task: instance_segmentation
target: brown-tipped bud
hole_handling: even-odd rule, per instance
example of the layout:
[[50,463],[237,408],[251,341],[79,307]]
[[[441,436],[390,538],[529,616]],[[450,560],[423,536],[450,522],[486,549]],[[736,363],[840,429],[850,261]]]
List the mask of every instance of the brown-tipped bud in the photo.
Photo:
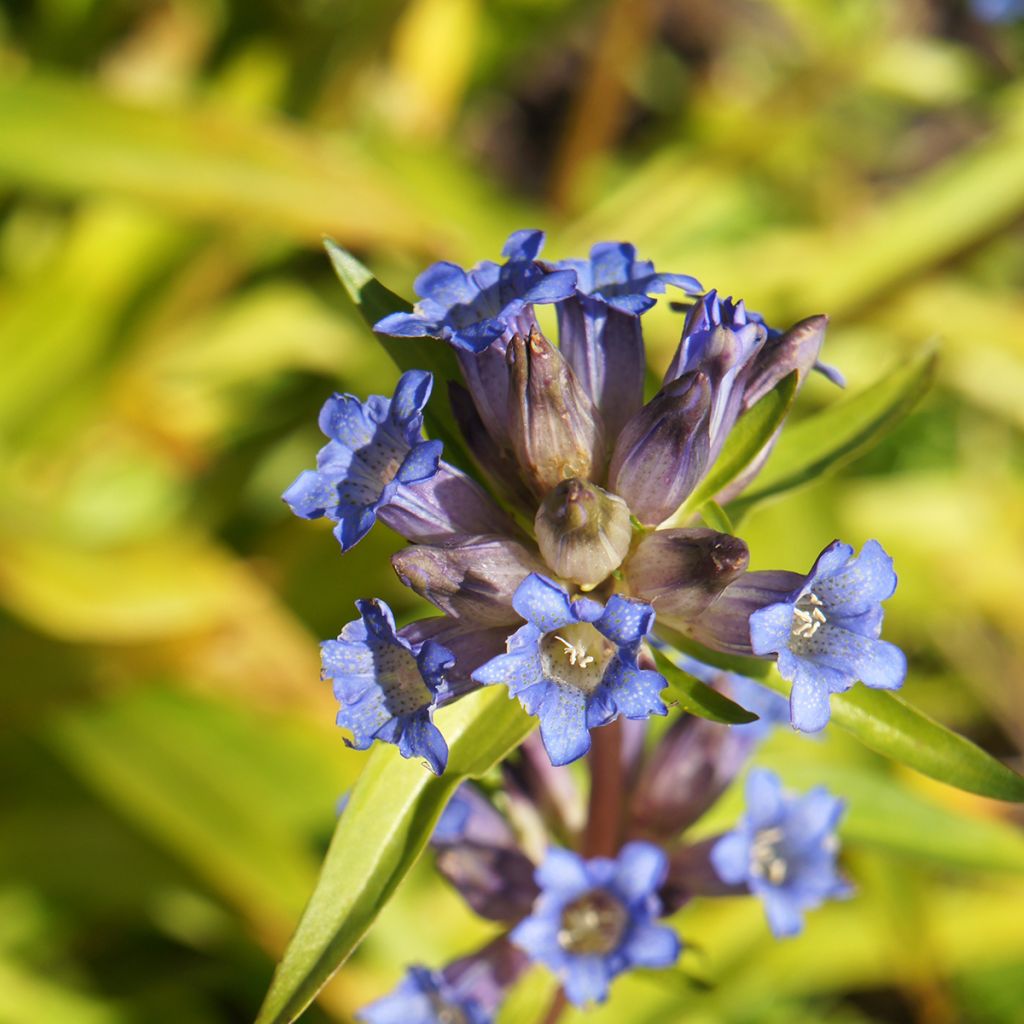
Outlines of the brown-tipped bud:
[[752,373],[745,386],[743,397],[743,409],[750,408],[790,373],[796,370],[800,384],[815,365],[823,342],[828,320],[827,316],[817,315],[800,321],[779,336],[768,340],[756,358]]
[[462,535],[438,545],[414,545],[401,550],[392,556],[392,565],[402,582],[449,615],[481,625],[516,624],[522,620],[512,607],[512,597],[517,587],[530,573],[544,571],[540,561],[524,546],[506,537],[490,535],[470,536]]
[[541,553],[550,568],[556,575],[587,587],[596,586],[620,565],[628,552],[632,537],[629,507],[622,499],[589,482],[573,477],[560,483],[547,495],[535,518],[535,530]]
[[571,477],[592,478],[603,470],[605,451],[604,431],[600,414],[563,357],[539,331],[534,328],[528,339],[516,334],[508,344],[507,355],[509,370],[509,424],[512,446],[525,478],[537,496],[543,496],[563,480]]
[[624,570],[631,594],[654,606],[658,616],[688,619],[696,616],[709,606],[728,584],[735,580],[746,570],[749,563],[749,552],[746,544],[738,538],[706,528],[658,530],[644,537],[626,563]]

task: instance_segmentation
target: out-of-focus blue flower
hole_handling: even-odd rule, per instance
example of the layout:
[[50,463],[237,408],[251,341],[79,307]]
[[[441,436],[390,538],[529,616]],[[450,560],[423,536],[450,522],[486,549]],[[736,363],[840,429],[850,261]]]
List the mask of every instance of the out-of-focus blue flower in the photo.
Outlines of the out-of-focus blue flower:
[[621,715],[638,720],[667,712],[658,694],[668,684],[659,673],[638,668],[637,659],[642,640],[650,630],[655,616],[650,605],[614,594],[605,606],[587,597],[571,601],[565,591],[547,577],[531,573],[516,590],[512,605],[527,623],[508,638],[507,653],[495,657],[475,671],[472,678],[483,684],[506,683],[511,696],[517,696],[525,709],[540,719],[541,736],[553,765],[567,764],[583,755],[591,747],[589,730],[609,723]]
[[793,683],[790,704],[792,726],[803,731],[818,731],[830,720],[830,694],[846,691],[858,680],[873,688],[894,689],[902,685],[906,674],[906,657],[897,646],[879,639],[883,616],[881,602],[893,594],[897,581],[890,558],[876,540],[867,541],[860,555],[853,558],[853,548],[836,540],[821,553],[802,585],[784,600],[761,608],[749,615],[751,646],[755,655],[777,654],[780,674]]
[[412,370],[402,375],[391,400],[374,394],[364,404],[352,395],[334,394],[324,405],[319,416],[320,429],[331,441],[318,452],[316,471],[303,471],[282,497],[297,515],[309,519],[325,516],[337,523],[334,532],[344,550],[348,550],[366,534],[375,522],[378,511],[393,501],[402,486],[423,482],[437,474],[442,447],[441,441],[422,439],[423,412],[432,388],[432,376],[428,372]]
[[360,1010],[355,1017],[366,1024],[490,1024],[494,1017],[472,997],[463,993],[446,979],[441,972],[416,966],[409,968],[405,977],[392,992]]
[[530,915],[518,924],[509,937],[534,960],[545,964],[559,976],[569,1001],[578,1006],[606,1000],[610,981],[620,973],[636,967],[664,967],[675,963],[682,947],[673,929],[654,923],[662,908],[656,892],[666,877],[668,862],[663,851],[648,842],[632,842],[623,847],[616,859],[598,858],[587,860],[568,850],[552,848],[534,876],[541,892]]
[[361,618],[346,625],[337,639],[321,643],[322,676],[332,681],[334,693],[340,705],[336,723],[352,732],[354,740],[345,742],[356,749],[366,749],[376,739],[397,745],[403,757],[423,757],[437,775],[444,771],[449,753],[443,737],[430,718],[438,692],[444,688],[446,672],[455,664],[450,650],[431,639],[414,645],[397,632],[390,608],[381,600],[361,600],[356,602]]
[[618,242],[604,242],[593,245],[588,260],[573,259],[560,261],[553,265],[559,269],[573,269],[577,276],[577,289],[582,294],[599,300],[620,311],[633,314],[641,314],[654,306],[656,300],[650,295],[664,293],[667,285],[671,284],[689,293],[701,293],[702,287],[693,276],[670,273],[656,273],[652,261],[637,260],[635,245]]
[[792,936],[802,931],[804,911],[818,906],[827,899],[841,898],[850,895],[851,887],[836,871],[838,845],[834,832],[845,804],[820,786],[799,797],[785,793],[777,776],[767,770],[753,770],[748,777],[745,791],[747,812],[735,829],[718,840],[711,850],[712,864],[721,879],[730,884],[744,884],[763,901],[771,930],[776,937]]
[[1024,18],[1024,0],[969,0],[970,6],[974,14],[981,20],[995,23],[1016,21]]
[[414,284],[419,299],[412,313],[395,313],[383,318],[373,329],[380,333],[400,337],[430,336],[449,341],[458,348],[475,353],[484,351],[495,341],[515,333],[528,334],[533,321],[532,304],[557,302],[573,294],[576,284],[576,273],[570,269],[547,272],[536,261],[544,242],[544,232],[521,229],[510,236],[502,250],[507,262],[502,266],[486,260],[467,271],[449,262],[438,262],[419,275]]

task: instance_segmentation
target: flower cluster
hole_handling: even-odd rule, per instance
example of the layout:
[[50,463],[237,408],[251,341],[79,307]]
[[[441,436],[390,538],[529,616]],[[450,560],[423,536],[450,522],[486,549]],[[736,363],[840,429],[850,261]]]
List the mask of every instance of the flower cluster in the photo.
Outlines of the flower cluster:
[[[526,230],[509,237],[501,264],[486,261],[468,270],[439,262],[419,276],[414,311],[385,316],[374,329],[394,337],[430,337],[454,350],[464,380],[449,383],[446,398],[475,465],[446,462],[440,442],[423,437],[434,381],[422,369],[404,372],[392,397],[333,395],[324,405],[319,424],[327,439],[314,469],[302,473],[283,496],[298,516],[331,519],[343,551],[350,549],[380,520],[410,542],[392,561],[399,579],[442,613],[397,629],[389,608],[379,600],[359,601],[360,618],[323,645],[323,670],[340,703],[338,719],[360,749],[379,739],[443,772],[448,750],[431,717],[438,707],[479,686],[503,685],[538,722],[552,764],[568,764],[591,748],[591,731],[621,718],[636,720],[667,713],[660,694],[668,683],[656,670],[647,645],[681,636],[721,654],[771,659],[792,686],[790,721],[800,731],[818,731],[829,719],[829,697],[861,680],[870,687],[897,688],[907,671],[903,653],[880,638],[882,603],[896,587],[891,562],[876,542],[868,541],[859,556],[839,541],[827,546],[806,576],[787,571],[747,571],[749,553],[743,540],[680,517],[687,499],[707,475],[740,416],[792,375],[799,387],[813,369],[839,379],[818,361],[827,318],[813,316],[783,331],[686,275],[658,272],[626,243],[599,243],[585,260],[543,261],[543,233]],[[689,306],[675,354],[657,392],[645,402],[646,359],[641,317],[670,286]],[[723,502],[735,497],[763,465],[774,439],[767,439],[762,452],[716,498]],[[543,334],[534,311],[538,304],[554,304],[558,327],[557,346]]]
[[[636,780],[633,797],[624,808],[616,856],[586,856],[556,843],[555,835],[585,849],[588,841],[571,823],[582,818],[582,795],[571,775],[551,766],[535,736],[502,766],[504,805],[515,813],[506,818],[482,790],[464,782],[446,808],[431,839],[438,870],[477,914],[502,926],[500,934],[481,949],[437,971],[413,966],[397,988],[356,1015],[367,1024],[448,1024],[454,1020],[482,1024],[493,1021],[507,993],[531,964],[542,964],[558,978],[568,1002],[580,1007],[605,1001],[615,977],[637,968],[672,969],[685,947],[668,917],[690,900],[753,894],[764,902],[772,932],[780,939],[800,932],[803,913],[827,899],[847,897],[851,889],[836,870],[838,843],[834,832],[843,804],[819,788],[799,797],[784,792],[774,774],[754,768],[746,778],[747,812],[731,833],[689,843],[684,831],[704,814],[740,770],[755,741],[749,733],[683,715],[649,750],[634,741],[623,745],[623,770]],[[634,740],[643,738],[647,723],[634,723]]]

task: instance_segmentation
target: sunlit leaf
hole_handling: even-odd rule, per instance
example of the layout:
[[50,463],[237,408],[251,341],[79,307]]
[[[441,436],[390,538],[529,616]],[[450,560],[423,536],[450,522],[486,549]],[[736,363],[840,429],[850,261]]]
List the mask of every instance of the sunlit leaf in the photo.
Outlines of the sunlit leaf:
[[[461,381],[461,374],[452,350],[446,343],[432,338],[395,338],[376,333],[377,340],[399,368],[404,371],[412,369],[428,370],[434,377],[434,389],[426,410],[425,419],[428,430],[443,441],[446,459],[467,469],[472,463],[466,453],[448,401],[448,383]],[[391,313],[410,311],[411,304],[382,285],[361,262],[330,239],[325,239],[325,246],[335,271],[350,298],[371,330],[380,319]]]
[[667,680],[676,700],[684,711],[711,721],[727,724],[741,724],[756,721],[758,717],[707,685],[691,676],[674,664],[664,652],[652,646],[651,650],[658,670]]
[[931,351],[926,351],[861,392],[839,401],[822,412],[790,426],[783,431],[754,487],[727,507],[727,512],[734,522],[761,501],[793,489],[853,459],[903,418],[915,405],[931,385],[937,356]]
[[[857,685],[849,691],[832,697],[832,721],[872,749],[942,782],[984,796],[1007,801],[1024,802],[1024,778],[966,739],[914,708],[898,695]],[[788,698],[792,685],[773,671],[761,681]]]
[[537,723],[509,698],[505,687],[492,687],[471,694],[438,716],[438,724],[449,742],[450,756],[446,773],[438,778],[418,761],[402,759],[393,747],[378,746],[369,757],[336,828],[316,888],[274,978],[258,1019],[258,1024],[293,1021],[355,948],[425,846],[444,805],[463,778],[480,776],[520,743]]

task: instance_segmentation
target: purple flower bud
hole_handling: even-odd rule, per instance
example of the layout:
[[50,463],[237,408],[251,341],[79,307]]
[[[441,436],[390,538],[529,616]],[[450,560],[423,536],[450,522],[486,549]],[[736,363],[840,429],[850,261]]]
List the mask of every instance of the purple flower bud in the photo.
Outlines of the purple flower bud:
[[591,478],[602,472],[605,455],[605,440],[600,414],[561,355],[537,329],[526,338],[516,334],[509,343],[507,354],[510,375],[509,418],[512,445],[526,480],[540,497],[569,477]]
[[632,529],[629,508],[623,500],[595,485],[574,477],[559,483],[546,497],[535,518],[535,530],[539,547],[549,567],[558,576],[586,587],[596,586],[618,567],[629,550],[632,539]]
[[783,333],[769,338],[754,359],[743,393],[743,410],[749,409],[781,381],[793,371],[797,371],[799,385],[816,365],[828,322],[828,316],[816,315],[800,321]]
[[674,839],[714,804],[742,768],[756,742],[756,736],[694,716],[680,715],[660,740],[645,763],[631,796],[630,807],[633,826],[641,834],[656,840]]
[[[507,936],[501,935],[477,952],[461,958],[444,968],[441,973],[446,981],[457,991],[472,1000],[494,1019],[508,991],[518,980],[529,966],[529,958],[509,941]],[[438,1024],[462,1024],[459,1017],[441,1020]],[[414,1024],[406,1018],[401,1018],[401,1024]],[[475,1024],[471,1019],[467,1024]]]
[[389,504],[377,510],[377,518],[406,539],[417,543],[442,541],[453,535],[478,534],[514,534],[518,532],[513,523],[475,480],[442,460],[433,476],[410,486],[402,487],[393,495]]
[[705,646],[724,653],[753,656],[754,652],[751,646],[749,620],[751,614],[759,609],[786,599],[800,586],[804,578],[798,573],[772,570],[745,573],[732,583],[700,614],[693,618],[677,617],[659,612],[659,618],[668,625],[690,636]]
[[535,865],[519,848],[515,835],[505,820],[475,787],[465,784],[458,790],[439,821],[431,842],[437,852],[436,863],[438,870],[457,890],[477,914],[491,920],[516,921],[528,914],[538,891],[534,878]]
[[640,542],[625,564],[624,569],[631,593],[652,604],[660,618],[689,619],[701,613],[732,582],[746,570],[749,560],[747,545],[738,538],[706,528],[690,528],[657,531],[647,534]]
[[633,515],[646,525],[657,525],[671,517],[706,472],[709,455],[709,420],[711,393],[707,376],[700,371],[671,381],[626,424],[615,445],[609,473],[609,488],[626,500]]
[[507,537],[495,535],[455,536],[438,545],[417,545],[403,549],[392,556],[392,564],[401,581],[440,609],[453,617],[482,625],[512,624],[520,620],[512,605],[512,597],[517,587],[532,572],[543,571],[538,558],[521,544]]

